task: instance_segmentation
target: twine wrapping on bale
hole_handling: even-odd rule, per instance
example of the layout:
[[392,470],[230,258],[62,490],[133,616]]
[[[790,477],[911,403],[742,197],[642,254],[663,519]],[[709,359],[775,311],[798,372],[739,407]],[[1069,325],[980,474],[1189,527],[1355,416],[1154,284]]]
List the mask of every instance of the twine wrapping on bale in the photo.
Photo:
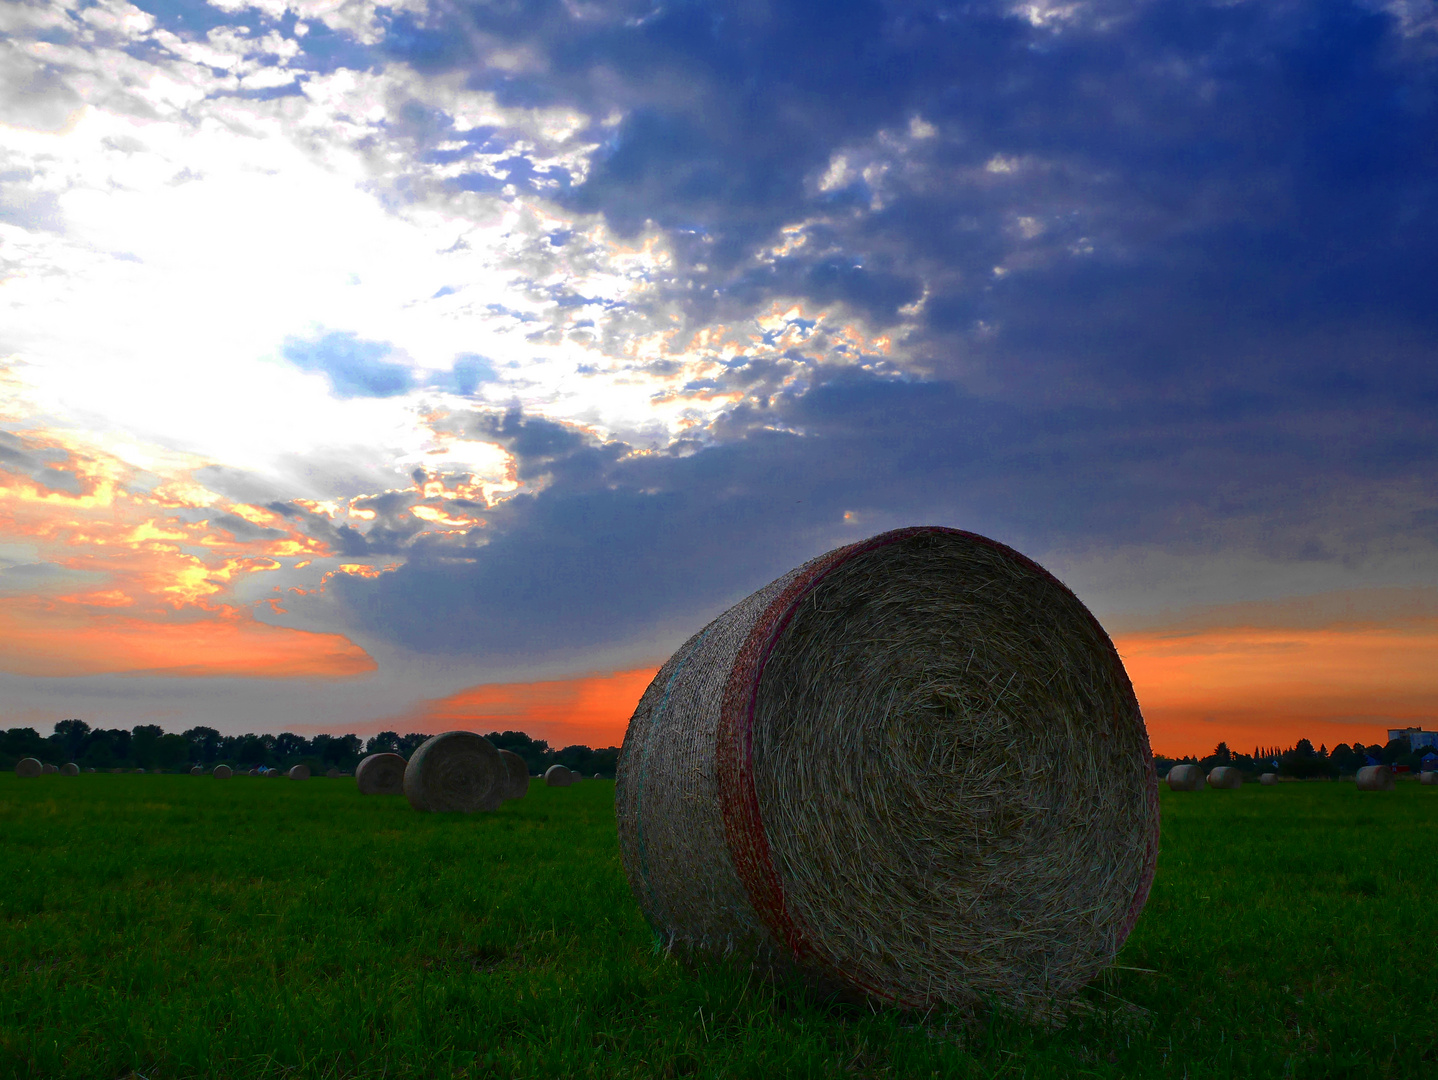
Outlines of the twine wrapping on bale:
[[365,757],[356,768],[355,776],[360,794],[404,794],[403,782],[407,762],[402,756],[394,753],[377,753]]
[[405,770],[403,783],[404,793],[414,809],[425,812],[462,812],[491,811],[498,808],[504,798],[506,771],[498,752],[488,740],[473,732],[452,731],[431,737],[415,751]]
[[212,774],[215,778],[224,779],[230,778],[234,771],[227,765],[220,764],[215,767]]
[[1237,790],[1243,786],[1243,774],[1238,768],[1221,766],[1213,769],[1208,775],[1207,782],[1209,786],[1216,789]]
[[500,749],[498,753],[506,771],[504,794],[505,800],[521,798],[527,795],[529,784],[528,767],[523,758],[511,751]]
[[308,765],[302,764],[297,764],[289,769],[287,775],[289,779],[296,780],[306,780],[310,778],[311,771]]
[[1166,782],[1171,790],[1187,792],[1201,790],[1205,782],[1204,773],[1197,764],[1181,764],[1171,767],[1167,775]]
[[821,989],[917,1008],[991,998],[1023,1005],[1077,990],[1110,963],[1136,921],[1152,882],[1158,843],[1157,783],[1142,718],[1128,678],[1106,633],[1077,598],[1037,564],[999,543],[953,529],[917,528],[888,533],[819,557],[740,602],[683,645],[656,675],[630,721],[618,770],[616,802],[623,865],[645,916],[668,946],[742,956],[768,971],[794,971]]
[[78,776],[81,772],[77,763],[69,762],[60,768],[60,774],[64,776]]
[[43,774],[43,765],[39,760],[32,757],[27,757],[19,760],[15,766],[16,776],[22,778],[35,778]]
[[549,767],[544,774],[544,779],[547,786],[554,787],[566,787],[573,784],[573,773],[565,766],[556,764]]
[[1271,772],[1261,774],[1260,779],[1260,784],[1266,786],[1276,785],[1278,782],[1278,778],[1276,774]]
[[1430,771],[1421,772],[1419,778],[1420,784],[1427,785],[1438,785],[1438,771]]
[[1392,770],[1388,766],[1382,765],[1360,767],[1357,773],[1356,779],[1358,791],[1390,791],[1395,789],[1395,783]]

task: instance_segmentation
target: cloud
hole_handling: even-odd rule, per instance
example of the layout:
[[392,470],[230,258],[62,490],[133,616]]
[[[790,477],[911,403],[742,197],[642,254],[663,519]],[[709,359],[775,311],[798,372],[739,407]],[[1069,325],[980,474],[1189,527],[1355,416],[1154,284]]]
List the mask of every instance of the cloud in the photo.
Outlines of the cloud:
[[288,339],[281,350],[285,358],[302,370],[320,372],[326,376],[335,395],[341,398],[368,397],[392,397],[408,393],[416,383],[408,365],[387,359],[394,351],[390,344],[361,340],[352,332],[331,332],[310,341]]

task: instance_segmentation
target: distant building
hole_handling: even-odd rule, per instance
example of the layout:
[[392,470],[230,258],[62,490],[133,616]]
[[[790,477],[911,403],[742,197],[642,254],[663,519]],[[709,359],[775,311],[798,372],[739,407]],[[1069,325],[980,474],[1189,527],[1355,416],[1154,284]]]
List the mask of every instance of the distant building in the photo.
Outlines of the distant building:
[[1388,734],[1389,741],[1400,739],[1408,739],[1411,749],[1415,751],[1425,747],[1438,749],[1438,731],[1425,731],[1420,727],[1403,729],[1389,729]]

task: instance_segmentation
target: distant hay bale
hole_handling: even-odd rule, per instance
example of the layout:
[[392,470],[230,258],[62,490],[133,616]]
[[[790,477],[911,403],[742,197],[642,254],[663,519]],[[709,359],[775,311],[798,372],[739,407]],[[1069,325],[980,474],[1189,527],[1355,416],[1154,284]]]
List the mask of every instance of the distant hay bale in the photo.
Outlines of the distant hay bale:
[[228,765],[220,764],[214,768],[212,774],[215,778],[222,779],[227,779],[232,777],[233,771]]
[[78,764],[70,762],[61,767],[59,771],[61,776],[77,776],[81,773]]
[[355,775],[360,794],[404,794],[404,776],[407,762],[402,756],[392,753],[378,753],[367,756],[359,763]]
[[252,776],[256,776],[260,775],[260,770],[256,767],[252,767],[247,773],[247,775]]
[[335,779],[340,778],[341,774],[339,769],[336,767],[332,767],[326,771],[326,778],[331,779]]
[[92,767],[88,767],[83,771],[88,774],[92,773],[96,773],[96,768]]
[[1430,771],[1421,772],[1419,778],[1420,783],[1424,785],[1438,785],[1438,771]]
[[1171,790],[1187,792],[1201,790],[1205,782],[1204,774],[1201,768],[1195,764],[1181,764],[1171,767],[1168,773],[1166,782]]
[[205,770],[199,765],[194,765],[189,771],[190,775],[197,776],[203,775]]
[[50,763],[45,763],[43,766],[43,774],[48,775],[58,773],[58,766]]
[[146,771],[143,767],[137,768],[133,771],[137,774],[144,774]]
[[1395,789],[1395,783],[1393,773],[1389,767],[1384,765],[1363,766],[1358,770],[1356,779],[1358,790],[1363,791],[1390,791]]
[[629,724],[614,792],[623,866],[646,919],[669,947],[742,957],[766,971],[791,971],[823,990],[916,1008],[990,1000],[1026,1006],[1078,990],[1109,964],[1128,935],[1150,891],[1158,848],[1158,784],[1138,703],[1111,640],[1076,596],[1038,565],[996,541],[950,529],[920,528],[895,531],[821,556],[741,601],[684,644],[651,682]]
[[572,785],[574,781],[572,771],[565,766],[556,764],[549,767],[544,774],[545,785],[551,787],[567,787]]
[[506,800],[521,798],[527,796],[529,785],[529,775],[527,765],[522,757],[512,751],[501,749],[497,751],[505,768],[506,777],[503,796]]
[[1232,767],[1220,766],[1213,769],[1207,777],[1207,782],[1210,787],[1217,789],[1235,790],[1243,788],[1243,774],[1239,769]]
[[451,731],[431,737],[416,750],[405,768],[403,786],[405,795],[414,809],[424,812],[464,812],[491,811],[498,808],[504,798],[506,771],[497,751],[486,738],[469,731]]
[[309,766],[304,764],[297,764],[289,769],[287,774],[289,779],[294,780],[308,780],[312,774]]
[[1278,782],[1278,778],[1276,774],[1271,772],[1261,774],[1260,779],[1260,784],[1266,786],[1276,785]]
[[22,778],[34,778],[42,775],[44,771],[43,765],[39,760],[32,757],[27,757],[19,760],[15,766],[16,776]]

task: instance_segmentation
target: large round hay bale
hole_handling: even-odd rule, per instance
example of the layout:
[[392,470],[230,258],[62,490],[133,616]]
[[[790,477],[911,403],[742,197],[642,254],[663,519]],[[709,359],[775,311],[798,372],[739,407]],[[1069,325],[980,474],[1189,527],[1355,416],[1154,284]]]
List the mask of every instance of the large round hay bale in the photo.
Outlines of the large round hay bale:
[[203,775],[205,770],[199,765],[194,765],[189,771],[191,776],[199,776]]
[[224,779],[232,778],[233,770],[228,765],[220,764],[214,768],[212,774],[215,778]]
[[498,753],[506,772],[504,795],[505,800],[521,798],[527,795],[529,784],[528,768],[523,758],[511,751],[500,749]]
[[69,762],[62,766],[59,770],[60,775],[67,776],[78,776],[80,773],[80,767],[75,762]]
[[1201,768],[1195,764],[1180,764],[1171,767],[1167,775],[1166,782],[1171,790],[1187,792],[1201,790],[1205,783],[1205,777]]
[[1266,786],[1272,786],[1278,784],[1278,779],[1277,774],[1269,772],[1261,774],[1260,779],[1260,784]]
[[355,775],[360,794],[404,794],[404,776],[407,762],[401,755],[390,753],[378,753],[367,756],[359,763]]
[[1390,791],[1395,789],[1395,783],[1392,770],[1386,765],[1364,766],[1358,770],[1356,779],[1358,791]]
[[326,771],[326,778],[331,779],[338,779],[341,775],[340,770],[336,767],[332,767]]
[[59,767],[51,763],[45,763],[43,766],[43,774],[48,775],[58,773]]
[[297,764],[289,769],[287,775],[289,779],[296,780],[308,780],[312,774],[309,766],[304,764]]
[[1438,771],[1430,771],[1421,772],[1419,778],[1420,784],[1427,785],[1438,785]]
[[427,812],[462,812],[491,811],[498,808],[504,798],[506,771],[497,751],[488,740],[473,732],[451,731],[431,737],[414,752],[405,769],[403,783],[404,793],[415,810]]
[[32,757],[27,757],[19,760],[15,766],[16,776],[22,778],[34,778],[42,775],[44,771],[43,765],[39,760]]
[[1222,790],[1238,790],[1243,786],[1243,775],[1239,768],[1220,766],[1213,769],[1208,775],[1207,782],[1210,787]]
[[565,766],[556,764],[549,767],[544,774],[545,785],[551,787],[564,787],[571,786],[574,781],[572,771]]
[[1024,1004],[1075,991],[1111,962],[1149,895],[1159,842],[1157,784],[1145,728],[1129,681],[1108,635],[1077,598],[1041,567],[1001,543],[952,529],[916,528],[885,534],[817,558],[740,602],[683,645],[656,675],[630,721],[617,776],[616,807],[624,868],[646,918],[669,945],[749,958],[765,969],[795,971],[820,988],[913,1007],[991,999]]

